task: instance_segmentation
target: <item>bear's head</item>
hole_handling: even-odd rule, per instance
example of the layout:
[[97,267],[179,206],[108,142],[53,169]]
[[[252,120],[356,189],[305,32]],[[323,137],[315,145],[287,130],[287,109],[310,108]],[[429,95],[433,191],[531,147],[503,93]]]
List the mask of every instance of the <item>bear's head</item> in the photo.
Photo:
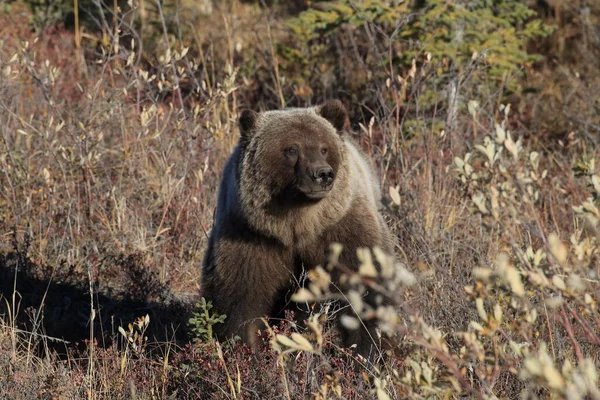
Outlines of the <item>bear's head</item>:
[[260,178],[264,183],[268,182],[270,200],[288,206],[321,200],[329,194],[334,186],[343,156],[343,145],[340,136],[347,118],[345,109],[340,101],[331,101],[319,107],[303,109],[289,109],[257,113],[248,109],[241,114],[239,122],[241,134],[241,143],[246,146],[247,165],[245,171],[249,169],[259,171]]
[[340,101],[334,100],[317,107],[305,108],[294,108],[257,113],[246,109],[240,116],[239,123],[241,135],[239,148],[241,160],[239,172],[240,183],[239,187],[242,206],[252,225],[257,229],[271,233],[282,226],[282,217],[291,223],[302,225],[302,221],[291,222],[295,218],[321,218],[324,225],[334,222],[338,214],[342,214],[349,205],[347,192],[349,171],[346,150],[342,136],[347,119],[346,110]]

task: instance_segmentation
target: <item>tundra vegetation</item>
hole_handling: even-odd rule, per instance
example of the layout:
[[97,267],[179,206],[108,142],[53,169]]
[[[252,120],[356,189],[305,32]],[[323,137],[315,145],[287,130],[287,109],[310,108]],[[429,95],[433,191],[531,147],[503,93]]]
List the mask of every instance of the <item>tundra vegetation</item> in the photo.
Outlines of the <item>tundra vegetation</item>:
[[[599,399],[600,343],[600,171],[600,3],[593,1],[466,0],[210,1],[0,0],[0,397],[10,399],[329,398],[506,398]],[[333,97],[345,102],[356,139],[380,170],[386,219],[397,240],[395,265],[376,249],[360,249],[361,270],[351,274],[333,258],[308,276],[309,284],[294,300],[318,304],[305,324],[290,313],[279,323],[261,332],[259,355],[237,341],[215,342],[212,327],[224,319],[199,297],[201,259],[211,225],[218,181],[224,164],[239,136],[235,121],[243,108],[263,110],[320,104]],[[395,337],[392,350],[374,365],[340,347],[330,300],[339,300],[357,314],[343,319],[348,328],[376,318],[382,331]],[[396,306],[369,307],[360,297],[367,289],[389,299]],[[347,275],[340,285],[329,284],[335,268]]]

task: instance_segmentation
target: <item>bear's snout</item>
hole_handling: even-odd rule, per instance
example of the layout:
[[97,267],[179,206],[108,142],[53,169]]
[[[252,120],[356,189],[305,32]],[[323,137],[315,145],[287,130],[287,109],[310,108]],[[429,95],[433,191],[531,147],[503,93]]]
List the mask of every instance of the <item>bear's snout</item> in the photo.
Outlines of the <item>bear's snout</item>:
[[335,177],[335,174],[333,170],[330,166],[327,166],[316,169],[313,174],[313,180],[318,184],[324,186],[328,186],[332,184]]
[[306,198],[313,200],[318,200],[327,196],[333,186],[336,174],[333,168],[327,163],[323,161],[317,161],[306,165],[302,172],[298,171],[297,179],[295,183],[295,190],[303,193]]

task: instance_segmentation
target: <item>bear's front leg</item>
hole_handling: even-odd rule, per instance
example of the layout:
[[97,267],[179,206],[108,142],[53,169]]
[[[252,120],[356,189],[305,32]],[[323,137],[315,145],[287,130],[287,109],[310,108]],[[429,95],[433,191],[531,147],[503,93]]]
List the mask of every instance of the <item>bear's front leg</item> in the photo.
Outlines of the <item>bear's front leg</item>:
[[225,322],[214,327],[217,337],[222,339],[236,335],[255,349],[258,330],[264,327],[260,318],[269,317],[279,293],[289,284],[292,278],[292,260],[283,246],[266,238],[229,235],[215,241],[210,263],[204,267],[202,293],[206,300],[212,302],[215,312],[226,315]]
[[[358,248],[371,248],[378,247],[390,256],[394,255],[393,241],[387,227],[381,224],[380,217],[376,212],[369,210],[361,212],[356,211],[366,208],[354,207],[337,226],[330,230],[325,243],[341,243],[343,248],[339,258],[339,264],[353,271],[358,271],[360,264],[357,253]],[[381,349],[387,347],[384,338],[382,347],[377,334],[377,319],[372,319],[358,321],[360,326],[356,329],[351,329],[341,326],[342,337],[346,346],[356,345],[357,353],[373,361],[381,355]],[[377,300],[378,295],[372,289],[368,289],[363,299],[364,303],[374,308],[378,307]],[[353,310],[350,305],[342,312],[357,319],[357,310]],[[341,270],[336,268],[331,276],[334,281],[339,281]],[[387,300],[383,299],[383,305]]]
[[[347,315],[353,318],[358,318],[359,322],[359,327],[352,329],[340,325],[343,341],[346,347],[355,345],[356,352],[367,359],[373,361],[380,357],[382,348],[377,330],[378,322],[376,318],[365,319],[361,318],[360,311],[352,309],[352,304],[349,304],[342,312],[343,315]],[[356,249],[349,248],[343,250],[339,260],[340,264],[350,268],[355,271],[358,269],[359,261],[356,255]],[[379,307],[376,300],[379,295],[371,289],[367,288],[366,294],[363,298],[363,302],[373,308]],[[339,274],[333,274],[334,281],[339,280]],[[359,247],[373,247],[364,245]]]

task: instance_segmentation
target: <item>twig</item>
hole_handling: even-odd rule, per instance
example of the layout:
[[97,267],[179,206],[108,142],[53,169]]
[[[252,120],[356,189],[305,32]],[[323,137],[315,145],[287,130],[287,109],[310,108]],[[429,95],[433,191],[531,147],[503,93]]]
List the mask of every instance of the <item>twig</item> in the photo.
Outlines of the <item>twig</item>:
[[[275,82],[280,102],[281,107],[284,108],[286,107],[286,103],[283,94],[281,86],[281,81],[280,79],[278,62],[273,44],[273,41],[271,29],[271,23],[270,14],[268,14],[267,19],[267,34],[268,34],[270,50],[272,59],[275,76]],[[261,2],[265,8],[267,8],[264,0],[261,0]]]
[[93,295],[93,288],[92,279],[91,266],[88,262],[88,276],[89,282],[90,304],[90,334],[89,351],[88,374],[88,399],[93,399],[93,388],[92,381],[93,383],[94,361],[94,352],[95,348],[94,343],[94,325],[95,313]]
[[565,310],[564,305],[562,308],[561,306],[564,323],[564,326],[572,342],[574,350],[578,360],[580,361],[584,359],[580,346],[575,336],[573,331],[572,326],[568,320],[568,317]]
[[[180,110],[184,118],[186,115],[182,96],[181,91],[180,83],[177,71],[173,57],[171,57],[170,62],[173,73],[173,76],[176,84],[177,90],[176,90],[180,104]],[[164,16],[160,0],[156,0],[156,3],[159,13],[163,30],[164,37],[169,51],[171,55],[173,54],[169,40],[168,33]]]
[[34,336],[54,342],[62,343],[66,344],[70,344],[71,342],[55,337],[30,331],[20,329],[15,327],[9,326],[10,325],[4,323],[0,323],[0,328],[5,328],[15,332],[16,333],[25,334]]

